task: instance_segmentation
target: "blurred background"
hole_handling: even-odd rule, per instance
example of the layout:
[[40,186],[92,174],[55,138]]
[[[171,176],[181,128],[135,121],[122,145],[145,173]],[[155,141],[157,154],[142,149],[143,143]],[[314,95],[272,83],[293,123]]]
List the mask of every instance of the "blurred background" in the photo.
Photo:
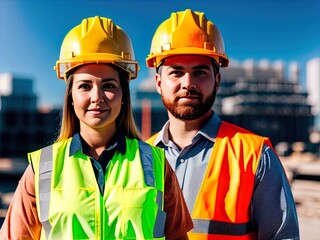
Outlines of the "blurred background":
[[149,53],[152,37],[158,25],[170,16],[171,12],[182,11],[188,8],[205,13],[207,18],[217,25],[223,36],[227,55],[230,59],[230,67],[221,69],[222,79],[214,109],[223,119],[241,126],[261,135],[269,136],[288,174],[297,206],[301,231],[301,239],[315,239],[320,233],[320,69],[320,0],[271,0],[267,1],[243,0],[210,1],[130,0],[41,0],[0,0],[0,226],[1,226],[14,191],[27,164],[26,154],[53,142],[59,128],[60,114],[65,87],[65,83],[57,78],[53,67],[58,59],[62,40],[70,29],[80,23],[82,19],[98,15],[110,18],[127,32],[131,38],[140,67],[138,78],[130,83],[135,118],[144,140],[158,131],[167,119],[167,114],[155,89],[155,82],[152,70],[147,69],[145,60]]

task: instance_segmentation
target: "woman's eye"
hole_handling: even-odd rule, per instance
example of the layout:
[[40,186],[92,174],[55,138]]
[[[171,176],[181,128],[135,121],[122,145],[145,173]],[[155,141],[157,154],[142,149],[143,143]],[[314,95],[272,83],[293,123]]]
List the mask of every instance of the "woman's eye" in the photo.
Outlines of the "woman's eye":
[[89,89],[92,87],[88,84],[81,84],[80,86],[79,84],[79,89]]
[[112,89],[116,88],[115,84],[109,83],[105,84],[103,86],[104,89]]

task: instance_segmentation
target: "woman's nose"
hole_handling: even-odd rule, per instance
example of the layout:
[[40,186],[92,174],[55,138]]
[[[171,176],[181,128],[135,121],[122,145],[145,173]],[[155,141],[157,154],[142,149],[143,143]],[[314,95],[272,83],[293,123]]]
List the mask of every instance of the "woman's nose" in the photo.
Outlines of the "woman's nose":
[[91,102],[95,103],[104,102],[104,95],[102,90],[101,92],[101,90],[97,88],[93,88],[91,92]]

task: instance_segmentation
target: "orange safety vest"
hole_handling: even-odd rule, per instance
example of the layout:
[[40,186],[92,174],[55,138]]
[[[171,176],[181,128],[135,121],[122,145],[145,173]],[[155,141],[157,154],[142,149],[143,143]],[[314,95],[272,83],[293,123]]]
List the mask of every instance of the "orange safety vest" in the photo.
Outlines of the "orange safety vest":
[[[190,240],[209,240],[213,239],[217,240],[234,239],[257,239],[256,233],[253,226],[250,211],[250,205],[254,187],[255,175],[259,163],[262,147],[266,144],[272,147],[268,138],[259,136],[232,124],[223,121],[217,135],[215,143],[207,169],[198,194],[192,214],[194,224],[194,228],[188,235]],[[152,136],[148,142],[154,143],[156,136]]]

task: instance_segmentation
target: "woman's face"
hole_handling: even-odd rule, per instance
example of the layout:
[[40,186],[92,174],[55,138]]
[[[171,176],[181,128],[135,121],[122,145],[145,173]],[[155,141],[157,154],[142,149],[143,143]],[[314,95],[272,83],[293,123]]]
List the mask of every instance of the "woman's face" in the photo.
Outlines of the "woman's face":
[[89,128],[98,130],[99,131],[105,131],[116,132],[116,120],[121,110],[123,92],[120,83],[119,75],[116,69],[109,65],[101,64],[88,64],[77,69],[73,74],[73,82],[71,94],[72,98],[72,102],[76,116],[77,116],[80,122],[80,132],[84,131]]

